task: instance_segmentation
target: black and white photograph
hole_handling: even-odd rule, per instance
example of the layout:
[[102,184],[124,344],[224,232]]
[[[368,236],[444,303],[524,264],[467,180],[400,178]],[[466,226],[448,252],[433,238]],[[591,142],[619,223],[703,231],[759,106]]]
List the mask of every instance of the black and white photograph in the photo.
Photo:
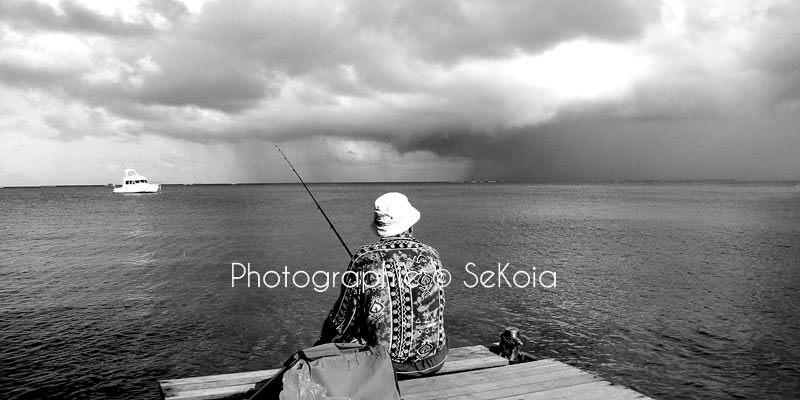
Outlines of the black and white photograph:
[[789,0],[1,0],[0,5],[0,398],[12,400],[61,399],[263,400],[592,399],[797,399],[800,386],[800,1]]

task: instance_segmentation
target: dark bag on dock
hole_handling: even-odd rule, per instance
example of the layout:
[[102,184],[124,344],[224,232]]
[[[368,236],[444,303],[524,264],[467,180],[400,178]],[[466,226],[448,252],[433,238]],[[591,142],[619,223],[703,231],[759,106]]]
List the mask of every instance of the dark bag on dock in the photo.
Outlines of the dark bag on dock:
[[383,346],[367,346],[356,343],[329,343],[305,349],[297,353],[284,364],[284,368],[251,397],[250,400],[312,400],[332,398],[358,400],[400,400],[399,389],[390,358]]

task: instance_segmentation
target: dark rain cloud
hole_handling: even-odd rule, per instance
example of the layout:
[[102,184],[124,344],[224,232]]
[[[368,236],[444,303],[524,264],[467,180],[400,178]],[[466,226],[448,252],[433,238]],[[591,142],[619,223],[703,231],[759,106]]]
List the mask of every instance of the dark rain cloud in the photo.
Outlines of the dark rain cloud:
[[387,33],[400,42],[405,43],[409,53],[420,57],[429,62],[450,63],[467,58],[483,58],[506,57],[519,52],[536,53],[562,41],[585,37],[616,41],[632,39],[640,36],[647,25],[658,18],[660,5],[656,2],[635,2],[623,0],[606,0],[587,2],[575,0],[541,0],[537,1],[519,0],[504,1],[500,7],[495,1],[376,2],[367,0],[361,0],[353,3],[348,10],[350,17],[347,22],[356,29],[369,32]]
[[[633,120],[597,117],[547,123],[538,126],[506,130],[495,135],[487,135],[460,129],[436,132],[397,143],[397,148],[404,152],[424,150],[446,157],[464,157],[473,161],[471,169],[467,175],[475,179],[490,179],[537,181],[612,180],[739,179],[749,180],[796,179],[800,166],[800,160],[792,154],[800,147],[800,136],[796,135],[794,127],[800,125],[800,116],[784,116],[766,121],[744,116],[726,119],[700,117],[666,120]],[[774,134],[763,136],[764,130]]]
[[180,107],[189,105],[231,113],[237,112],[250,108],[263,99],[278,92],[279,88],[272,73],[266,71],[255,62],[240,59],[237,55],[213,47],[185,44],[180,47],[180,56],[159,54],[156,59],[159,63],[160,71],[147,77],[141,86],[134,91],[133,97],[136,101],[146,104],[155,104]]

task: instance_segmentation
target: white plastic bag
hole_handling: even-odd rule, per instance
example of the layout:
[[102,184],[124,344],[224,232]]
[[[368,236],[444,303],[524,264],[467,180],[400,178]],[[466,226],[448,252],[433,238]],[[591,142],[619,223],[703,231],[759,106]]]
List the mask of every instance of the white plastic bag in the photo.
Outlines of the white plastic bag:
[[311,380],[309,369],[304,360],[300,360],[296,365],[284,373],[283,380],[283,389],[280,395],[280,400],[352,400],[348,397],[330,397],[326,396],[327,389]]

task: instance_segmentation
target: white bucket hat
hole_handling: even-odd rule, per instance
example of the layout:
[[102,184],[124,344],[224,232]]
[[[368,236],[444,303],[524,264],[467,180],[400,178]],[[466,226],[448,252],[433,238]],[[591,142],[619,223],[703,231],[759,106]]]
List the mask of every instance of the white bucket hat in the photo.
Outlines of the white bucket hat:
[[374,209],[374,220],[372,225],[379,236],[384,237],[394,236],[404,232],[416,223],[420,218],[420,212],[412,206],[405,195],[395,192],[391,192],[383,195],[376,199]]

